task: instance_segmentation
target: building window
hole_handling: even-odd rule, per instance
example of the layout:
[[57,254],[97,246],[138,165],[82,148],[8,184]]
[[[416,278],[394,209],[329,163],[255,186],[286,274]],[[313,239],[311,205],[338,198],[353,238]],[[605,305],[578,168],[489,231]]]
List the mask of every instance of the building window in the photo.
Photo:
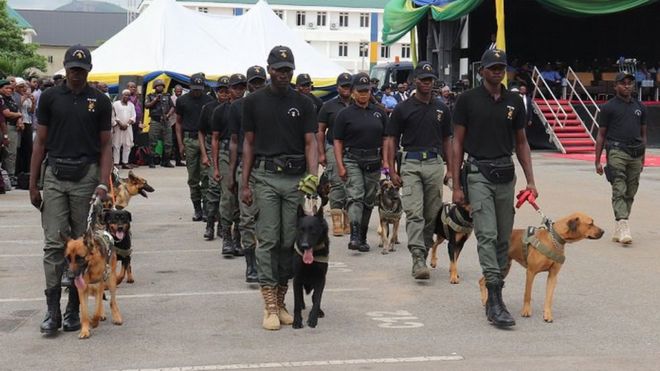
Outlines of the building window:
[[340,12],[339,15],[339,26],[342,27],[348,27],[348,13],[346,12]]
[[360,27],[364,28],[368,28],[369,26],[369,22],[370,14],[368,13],[360,13]]
[[244,9],[242,8],[234,8],[233,11],[233,15],[235,16],[239,16],[243,15],[244,11]]
[[296,14],[296,25],[299,26],[304,26],[306,23],[306,15],[304,11],[297,11]]
[[274,10],[274,13],[281,19],[283,19],[284,15],[284,14],[283,10]]
[[359,45],[359,56],[362,57],[368,57],[369,49],[369,44],[366,42],[361,42]]
[[338,55],[341,57],[345,57],[348,56],[348,43],[346,42],[340,42],[339,45],[339,51]]
[[326,26],[327,14],[327,12],[318,12],[317,15],[317,26]]
[[51,55],[52,56],[48,56],[47,59],[48,63],[53,63],[53,56]]
[[390,46],[382,45],[381,44],[381,49],[380,54],[381,58],[390,58]]
[[410,58],[411,51],[411,47],[410,44],[402,44],[401,49],[401,57],[404,58]]
[[198,12],[204,13],[208,13],[208,7],[198,7]]

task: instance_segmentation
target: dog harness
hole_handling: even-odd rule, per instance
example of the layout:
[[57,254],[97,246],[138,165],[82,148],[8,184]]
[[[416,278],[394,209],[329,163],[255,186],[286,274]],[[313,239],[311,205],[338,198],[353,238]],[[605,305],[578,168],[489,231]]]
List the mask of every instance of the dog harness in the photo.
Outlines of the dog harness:
[[[560,264],[565,263],[565,255],[563,255],[563,246],[565,242],[554,229],[554,224],[547,223],[546,225],[539,227],[530,226],[522,236],[522,252],[525,263],[525,267],[527,267],[527,259],[530,245],[532,246],[543,255],[549,259]],[[538,229],[544,229],[548,230],[554,246],[554,249],[544,244],[535,236]]]
[[[314,260],[315,262],[324,263],[328,263],[329,261],[329,256],[318,256],[314,255]],[[301,256],[302,257],[303,256],[303,252],[301,251],[297,245],[293,247],[294,248],[297,254]],[[321,245],[319,245],[312,248],[315,252],[317,249],[317,247],[324,247]]]
[[445,204],[442,211],[440,216],[445,235],[445,236],[449,236],[449,231],[450,229],[458,233],[470,233],[473,228],[473,224],[463,218],[460,212],[453,213],[455,220],[450,216],[450,210],[452,206],[451,204]]
[[[390,209],[386,208],[381,201],[379,204],[379,212],[382,218],[388,220],[395,220],[399,219],[402,214],[402,204],[401,202],[395,203],[394,208]],[[383,195],[379,195],[380,198]]]

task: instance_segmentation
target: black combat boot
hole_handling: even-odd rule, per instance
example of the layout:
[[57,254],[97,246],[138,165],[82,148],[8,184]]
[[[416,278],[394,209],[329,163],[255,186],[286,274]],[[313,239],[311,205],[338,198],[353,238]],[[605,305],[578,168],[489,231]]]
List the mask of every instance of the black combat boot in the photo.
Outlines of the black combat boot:
[[203,217],[203,212],[201,204],[201,201],[193,201],[194,210],[194,214],[192,218],[192,221],[202,221]]
[[218,205],[209,201],[207,211],[207,222],[205,232],[203,236],[205,240],[210,241],[215,238],[215,220],[216,222],[215,216],[217,213]]
[[170,156],[164,153],[162,159],[161,166],[164,167],[169,168],[173,168],[174,166],[170,161]]
[[367,242],[367,238],[369,222],[372,213],[372,209],[364,209],[363,211],[362,218],[360,226],[360,244],[358,250],[362,252],[367,252],[371,249]]
[[155,168],[156,166],[154,160],[154,156],[152,155],[146,155],[146,157],[149,169],[150,168]]
[[350,241],[349,239],[348,248],[351,250],[358,250],[360,245],[361,238],[360,237],[360,223],[358,222],[351,222]]
[[235,251],[234,243],[231,232],[231,227],[225,226],[223,224],[223,230],[222,237],[223,241],[222,246],[222,255],[225,257],[230,257],[234,256],[234,249]]
[[507,309],[503,302],[502,295],[503,282],[496,284],[491,284],[487,283],[486,286],[488,290],[488,299],[486,305],[486,313],[488,321],[498,327],[509,327],[515,325],[515,321]]
[[430,279],[430,271],[426,264],[426,255],[421,249],[415,249],[411,251],[412,257],[412,263],[413,261],[412,270],[412,276],[416,279]]
[[245,249],[244,253],[246,261],[246,283],[258,283],[258,278],[256,266],[256,258],[254,249]]
[[241,246],[241,231],[238,230],[238,223],[234,223],[234,234],[233,238],[234,242],[234,256],[242,256],[246,253],[243,250],[243,246]]
[[80,305],[78,292],[75,287],[69,287],[68,300],[67,306],[65,312],[63,316],[63,331],[69,332],[74,331],[80,330],[81,326],[79,312]]
[[40,326],[40,332],[48,335],[52,335],[56,333],[62,324],[61,312],[60,305],[61,289],[60,287],[45,289],[45,294],[47,302],[47,312],[45,317]]

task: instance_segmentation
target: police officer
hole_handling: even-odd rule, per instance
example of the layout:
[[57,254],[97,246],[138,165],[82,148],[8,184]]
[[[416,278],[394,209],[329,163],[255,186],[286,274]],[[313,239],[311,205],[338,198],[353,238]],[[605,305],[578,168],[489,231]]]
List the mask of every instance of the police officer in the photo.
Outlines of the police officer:
[[171,131],[169,125],[169,119],[174,113],[174,104],[169,93],[164,92],[165,84],[162,79],[156,79],[153,85],[155,92],[147,95],[145,106],[149,111],[150,120],[149,129],[149,138],[151,154],[148,158],[148,164],[150,168],[155,168],[154,157],[158,140],[162,140],[163,144],[163,150],[161,162],[161,166],[166,167],[175,167],[170,161],[172,146],[172,140]]
[[[433,234],[438,212],[442,205],[442,184],[445,171],[442,154],[449,164],[451,160],[450,138],[452,133],[449,107],[434,98],[432,90],[436,75],[430,62],[419,62],[414,71],[416,92],[411,98],[396,104],[386,130],[386,157],[393,184],[398,187],[402,187],[402,202],[406,217],[406,230],[408,238],[408,246],[413,258],[412,274],[415,279],[429,279],[430,272],[426,265],[427,250],[433,244]],[[399,141],[404,149],[399,173],[395,171],[394,160]]]
[[[229,176],[228,188],[232,193],[237,193],[237,184],[236,179],[238,179],[238,188],[242,188],[242,163],[243,143],[244,133],[241,125],[244,97],[232,103],[229,112],[230,138],[230,155],[228,176]],[[239,229],[241,240],[241,245],[246,261],[246,282],[251,283],[259,282],[258,278],[255,252],[257,239],[256,238],[256,219],[258,212],[256,201],[249,205],[239,201],[240,216]],[[247,71],[247,88],[249,93],[253,93],[258,90],[264,87],[266,82],[266,73],[264,68],[260,66],[252,66]],[[254,175],[249,178],[249,188],[254,189]]]
[[314,105],[314,108],[317,113],[319,112],[323,104],[322,100],[312,93],[313,86],[311,77],[307,73],[302,73],[297,76],[296,81],[296,90],[311,99]]
[[179,145],[179,152],[182,158],[185,155],[188,178],[187,182],[190,190],[190,195],[194,208],[193,221],[202,221],[204,217],[204,213],[202,207],[202,201],[205,197],[208,181],[207,171],[205,167],[201,162],[201,154],[198,133],[199,118],[201,114],[202,107],[214,99],[204,93],[205,85],[204,79],[202,74],[192,74],[190,81],[190,85],[191,91],[177,99],[176,104],[176,112],[177,116],[176,125],[177,138]]
[[631,96],[632,92],[635,86],[635,79],[633,75],[625,73],[617,73],[615,88],[616,96],[600,108],[601,112],[599,118],[600,125],[597,138],[595,167],[598,174],[602,175],[604,171],[600,161],[600,157],[604,146],[606,150],[607,166],[605,171],[612,188],[612,205],[616,222],[615,232],[612,241],[624,244],[633,243],[628,221],[635,195],[638,189],[640,176],[643,168],[647,138],[646,107]]
[[[457,204],[464,204],[469,201],[472,211],[479,258],[488,291],[488,300],[486,304],[486,314],[489,321],[498,326],[512,326],[516,324],[502,300],[503,271],[507,269],[509,240],[512,230],[514,215],[514,204],[515,170],[511,157],[515,145],[516,155],[523,169],[527,183],[526,189],[538,196],[534,181],[530,151],[525,132],[525,107],[519,95],[508,91],[501,83],[505,75],[507,63],[505,52],[497,49],[485,51],[481,59],[483,84],[462,94],[457,101],[453,114],[454,132],[452,160],[453,190],[452,201]],[[462,165],[466,173],[467,185],[459,175]],[[464,152],[468,154],[467,161],[463,160]],[[462,189],[467,189],[466,195]]]
[[[241,193],[242,202],[251,205],[254,193],[259,211],[256,228],[259,243],[256,252],[259,281],[266,306],[262,325],[266,330],[278,330],[281,324],[292,324],[293,319],[284,306],[284,301],[292,271],[292,258],[297,220],[297,210],[302,202],[302,194],[296,187],[314,192],[318,183],[317,175],[318,167],[316,137],[317,128],[316,115],[311,100],[289,87],[295,66],[292,51],[287,46],[275,46],[268,55],[268,69],[272,82],[266,87],[247,96],[244,103],[242,124],[245,134],[243,152],[243,167]],[[250,175],[254,175],[254,190],[249,187]]]
[[[69,300],[62,320],[60,311],[61,281],[66,264],[64,258],[64,243],[60,236],[60,232],[76,238],[82,236],[87,227],[86,221],[89,209],[90,197],[94,194],[102,199],[106,197],[112,167],[111,118],[112,110],[109,98],[87,84],[87,76],[92,67],[91,52],[86,48],[77,44],[66,51],[64,61],[67,82],[49,89],[41,95],[37,115],[39,123],[31,159],[30,198],[32,205],[40,210],[45,240],[43,261],[46,281],[46,296],[48,311],[41,325],[41,333],[52,335],[61,327],[66,331],[76,331],[80,329],[78,290],[74,288],[69,290]],[[42,180],[40,168],[47,152],[48,159]],[[43,200],[38,187],[39,181],[43,181]]]
[[342,73],[337,78],[337,83],[336,87],[338,96],[323,104],[318,116],[318,123],[319,129],[317,135],[317,139],[319,150],[319,163],[325,167],[324,173],[327,174],[330,184],[329,202],[332,221],[332,232],[334,236],[340,236],[350,233],[350,226],[348,214],[346,207],[346,193],[345,184],[339,177],[337,173],[335,156],[333,147],[334,143],[334,124],[337,114],[343,109],[349,106],[351,102],[351,97],[352,75],[348,73]]
[[365,73],[359,73],[354,76],[352,90],[353,103],[338,113],[334,125],[334,152],[336,160],[338,176],[346,183],[347,205],[351,228],[348,249],[366,252],[370,250],[367,240],[368,225],[375,201],[379,183],[384,132],[387,121],[387,116],[381,108],[370,103],[371,95],[369,76]]
[[216,99],[204,105],[200,115],[199,132],[198,134],[200,143],[202,157],[202,164],[208,168],[209,185],[206,194],[206,227],[203,237],[207,240],[213,240],[215,235],[215,224],[219,216],[219,203],[221,195],[221,184],[214,179],[214,165],[218,160],[212,156],[212,117],[215,110],[218,106],[228,102],[230,97],[229,90],[229,76],[222,76],[217,80],[216,95]]
[[229,81],[230,91],[230,102],[217,108],[214,112],[213,117],[213,136],[214,140],[213,145],[214,157],[218,153],[219,162],[217,168],[219,172],[213,175],[221,182],[222,192],[220,203],[220,211],[222,234],[223,241],[222,252],[223,256],[242,256],[243,252],[241,248],[238,226],[240,219],[237,194],[229,190],[229,183],[230,177],[228,176],[230,156],[229,152],[230,136],[229,111],[231,103],[243,97],[247,86],[247,80],[244,74],[236,73],[231,76]]

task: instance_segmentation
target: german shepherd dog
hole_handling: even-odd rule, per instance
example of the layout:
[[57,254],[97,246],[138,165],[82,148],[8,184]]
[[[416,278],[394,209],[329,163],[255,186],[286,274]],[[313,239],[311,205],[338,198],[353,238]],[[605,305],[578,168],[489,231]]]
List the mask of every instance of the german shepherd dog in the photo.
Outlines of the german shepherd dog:
[[469,204],[464,207],[454,204],[444,203],[438,214],[434,231],[436,238],[431,249],[431,267],[436,269],[437,263],[437,248],[444,240],[448,240],[448,251],[450,262],[450,283],[455,284],[459,284],[459,277],[457,269],[457,261],[464,245],[473,230],[473,221],[470,212]]
[[[147,199],[148,195],[147,192],[154,192],[154,188],[148,184],[147,180],[134,174],[132,171],[129,171],[128,178],[120,178],[115,174],[113,181],[115,196],[114,207],[118,209],[123,209],[127,207],[131,197],[139,194]],[[110,208],[105,205],[103,206]]]
[[103,219],[105,228],[113,237],[116,250],[117,259],[121,262],[122,267],[120,272],[117,276],[117,285],[121,283],[126,275],[128,284],[133,284],[134,280],[132,272],[131,259],[132,250],[130,225],[132,218],[131,213],[124,209],[119,210],[105,209],[103,212]]
[[[69,268],[74,274],[74,282],[80,299],[81,329],[79,335],[80,339],[90,338],[90,326],[96,328],[100,322],[106,319],[103,306],[104,289],[110,289],[110,304],[113,324],[120,326],[123,322],[116,300],[116,281],[115,272],[117,261],[112,236],[103,231],[92,232],[88,231],[82,237],[75,239],[63,236],[65,243],[65,257]],[[96,300],[95,312],[90,324],[88,304],[88,298],[92,294]]]
[[[387,179],[381,179],[376,201],[378,206],[379,216],[380,224],[379,222],[378,233],[382,239],[378,246],[382,247],[381,253],[386,254],[395,250],[394,244],[398,244],[398,232],[402,210],[402,202],[399,193],[399,188],[395,187],[391,180]],[[390,231],[390,224],[393,226]]]
[[329,247],[329,227],[323,216],[323,210],[322,206],[314,215],[306,215],[301,206],[298,210],[296,245],[293,261],[294,316],[293,329],[299,329],[303,327],[301,310],[305,308],[303,288],[307,294],[312,293],[312,308],[308,316],[307,325],[313,328],[317,326],[318,318],[324,317],[324,313],[321,309],[321,299],[325,284],[328,267]]

